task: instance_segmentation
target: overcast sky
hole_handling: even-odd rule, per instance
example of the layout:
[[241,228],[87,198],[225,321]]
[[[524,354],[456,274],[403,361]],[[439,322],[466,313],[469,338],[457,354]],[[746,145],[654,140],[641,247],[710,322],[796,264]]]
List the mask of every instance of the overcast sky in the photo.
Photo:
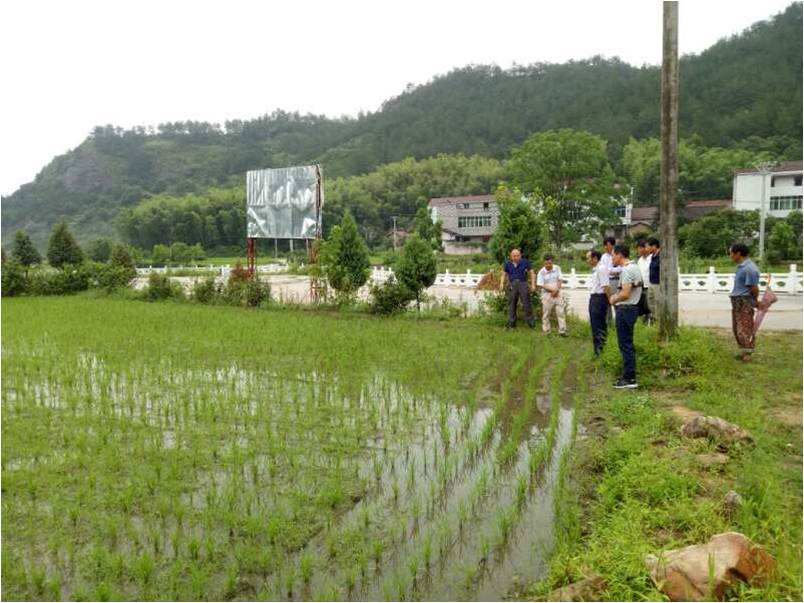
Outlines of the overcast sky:
[[[335,115],[377,110],[382,101],[401,92],[408,83],[422,84],[434,76],[470,63],[494,63],[503,67],[534,62],[562,62],[596,55],[617,56],[632,64],[659,64],[661,56],[661,1],[597,2],[520,0],[446,1],[429,0],[365,1],[211,1],[145,0],[68,1],[4,0],[0,6],[0,54],[2,62],[0,192],[7,195],[29,180],[55,156],[77,146],[95,125],[110,123],[126,127],[187,119],[219,122],[233,118],[250,119],[277,108]],[[687,0],[680,5],[680,51],[697,54],[718,40],[785,9],[790,0],[720,1]]]

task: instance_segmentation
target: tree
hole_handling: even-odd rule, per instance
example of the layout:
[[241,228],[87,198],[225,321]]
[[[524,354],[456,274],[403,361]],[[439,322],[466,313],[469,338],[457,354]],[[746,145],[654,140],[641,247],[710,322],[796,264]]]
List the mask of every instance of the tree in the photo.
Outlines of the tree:
[[172,261],[181,264],[187,264],[191,259],[190,245],[189,247],[185,242],[180,241],[172,244],[170,248]]
[[513,149],[507,168],[511,183],[539,201],[543,219],[546,224],[550,241],[556,249],[561,249],[564,244],[580,240],[583,235],[597,234],[602,225],[616,222],[615,210],[619,204],[615,177],[608,158],[605,140],[588,132],[569,129],[559,129],[533,135],[520,146]]
[[796,236],[791,225],[786,221],[779,221],[773,227],[768,237],[767,260],[772,263],[777,263],[783,260],[790,259],[799,259],[795,254],[797,246]]
[[425,241],[431,244],[434,250],[441,250],[441,221],[433,222],[426,206],[422,206],[417,211],[415,218],[415,225],[417,234]]
[[89,259],[98,262],[107,262],[111,256],[113,244],[112,240],[108,238],[96,238],[87,245],[86,252]]
[[136,275],[136,264],[131,254],[126,246],[118,244],[113,247],[109,262],[112,265],[127,269],[131,271]]
[[159,244],[153,246],[151,257],[152,263],[157,266],[164,266],[171,261],[171,249],[167,245]]
[[759,224],[758,211],[738,211],[731,209],[724,209],[717,212],[710,214],[683,226],[679,230],[679,240],[681,248],[689,255],[697,257],[708,258],[722,257],[727,253],[730,245],[736,242],[743,242],[750,245],[757,235]]
[[430,244],[415,233],[407,238],[399,259],[396,265],[395,275],[400,284],[409,290],[419,309],[423,290],[432,285],[435,281],[437,272],[436,257]]
[[19,229],[15,234],[12,250],[12,259],[18,262],[21,266],[25,267],[26,274],[29,267],[33,265],[41,263],[42,259],[40,254],[33,244],[27,233]]
[[519,249],[525,258],[531,259],[536,258],[541,248],[543,225],[533,201],[524,197],[518,188],[511,189],[503,185],[497,188],[495,196],[499,209],[498,225],[489,244],[489,251],[498,263],[504,263],[507,259],[511,250],[515,248]]
[[50,236],[47,254],[47,259],[51,266],[59,269],[68,264],[73,265],[78,265],[84,260],[84,254],[80,247],[73,237],[68,228],[66,222],[62,221],[55,226]]
[[338,291],[350,296],[368,281],[370,264],[368,249],[358,230],[357,224],[348,209],[344,214],[339,226],[333,228],[329,239],[324,246],[321,256],[321,260],[329,285]]

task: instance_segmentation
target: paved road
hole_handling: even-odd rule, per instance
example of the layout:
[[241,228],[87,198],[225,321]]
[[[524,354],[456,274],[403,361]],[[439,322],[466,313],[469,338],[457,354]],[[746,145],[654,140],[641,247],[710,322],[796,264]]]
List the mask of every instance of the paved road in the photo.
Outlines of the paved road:
[[[689,325],[731,328],[731,310],[728,295],[724,293],[704,293],[682,292],[679,296],[680,320],[682,324]],[[767,315],[762,328],[770,330],[802,330],[802,312],[804,308],[801,295],[779,294],[779,300]],[[297,303],[309,303],[309,282],[307,277],[287,275],[271,275],[266,278],[272,285],[272,296]],[[487,293],[473,289],[449,286],[435,286],[428,289],[428,294],[440,300],[446,297],[450,302],[465,304],[469,312],[474,312]],[[585,321],[588,317],[588,293],[584,290],[568,290],[564,292],[568,299],[570,311]],[[179,276],[178,280],[188,287],[195,278]],[[148,279],[138,279],[134,287],[141,288]],[[364,289],[360,296],[365,299],[368,292]]]
[[[681,324],[688,325],[731,328],[731,306],[727,293],[718,293],[680,292],[679,297],[679,317]],[[764,319],[762,329],[775,330],[802,330],[802,311],[804,307],[801,295],[790,295],[778,294],[779,300],[771,309]],[[571,311],[587,320],[588,314],[588,295],[582,290],[567,291]]]

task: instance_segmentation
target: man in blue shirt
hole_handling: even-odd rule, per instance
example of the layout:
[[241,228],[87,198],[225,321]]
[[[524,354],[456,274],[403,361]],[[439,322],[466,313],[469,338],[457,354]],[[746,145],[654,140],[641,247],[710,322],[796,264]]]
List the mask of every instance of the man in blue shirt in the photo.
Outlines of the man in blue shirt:
[[760,275],[757,266],[748,258],[749,250],[745,244],[739,243],[731,245],[729,252],[730,258],[738,266],[734,278],[734,285],[730,295],[732,306],[733,331],[739,348],[738,356],[745,362],[750,362],[755,346],[754,323],[754,310],[757,306],[759,291],[759,281]]
[[508,290],[508,327],[512,328],[516,326],[517,308],[517,300],[521,300],[526,321],[531,328],[535,328],[530,297],[530,292],[535,290],[535,277],[530,261],[521,257],[520,249],[512,249],[510,256],[510,260],[505,263],[500,281],[500,291]]

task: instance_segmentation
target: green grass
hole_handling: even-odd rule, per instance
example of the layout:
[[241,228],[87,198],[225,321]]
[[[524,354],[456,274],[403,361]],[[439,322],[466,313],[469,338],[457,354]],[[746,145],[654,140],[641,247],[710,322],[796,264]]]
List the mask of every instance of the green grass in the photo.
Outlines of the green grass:
[[[531,393],[541,364],[528,357],[567,358],[572,342],[549,340],[524,329],[509,333],[477,321],[392,319],[333,312],[243,309],[77,296],[3,300],[2,461],[2,594],[4,599],[235,599],[263,597],[342,598],[353,590],[367,597],[382,598],[381,572],[395,595],[413,596],[428,585],[419,575],[443,571],[455,551],[459,507],[468,523],[496,514],[495,479],[515,480],[496,468],[494,448],[480,442],[482,409],[513,393],[509,381]],[[512,418],[501,404],[489,440],[510,442],[526,436],[521,412]],[[464,489],[455,486],[478,465],[486,468]]]
[[[566,470],[568,476],[556,503],[561,508],[556,550],[546,579],[531,589],[537,595],[592,574],[601,575],[609,584],[602,600],[661,600],[664,596],[654,588],[643,562],[647,554],[706,541],[715,534],[732,530],[744,533],[756,543],[767,548],[778,561],[778,575],[766,586],[739,586],[730,595],[735,600],[802,600],[802,433],[801,429],[802,345],[800,333],[761,333],[754,364],[744,365],[733,358],[734,345],[727,332],[684,330],[678,343],[658,348],[650,344],[656,334],[645,328],[637,340],[640,382],[647,386],[644,391],[620,393],[612,390],[606,383],[617,370],[617,353],[611,346],[603,356],[603,367],[587,369],[598,383],[580,406],[579,432],[589,431],[578,439]],[[695,455],[715,450],[713,443],[683,439],[679,433],[680,420],[669,410],[674,404],[720,417],[746,428],[756,439],[756,446],[731,449],[729,462],[723,469],[703,468]],[[746,502],[736,517],[723,513],[722,497],[733,488]]]

